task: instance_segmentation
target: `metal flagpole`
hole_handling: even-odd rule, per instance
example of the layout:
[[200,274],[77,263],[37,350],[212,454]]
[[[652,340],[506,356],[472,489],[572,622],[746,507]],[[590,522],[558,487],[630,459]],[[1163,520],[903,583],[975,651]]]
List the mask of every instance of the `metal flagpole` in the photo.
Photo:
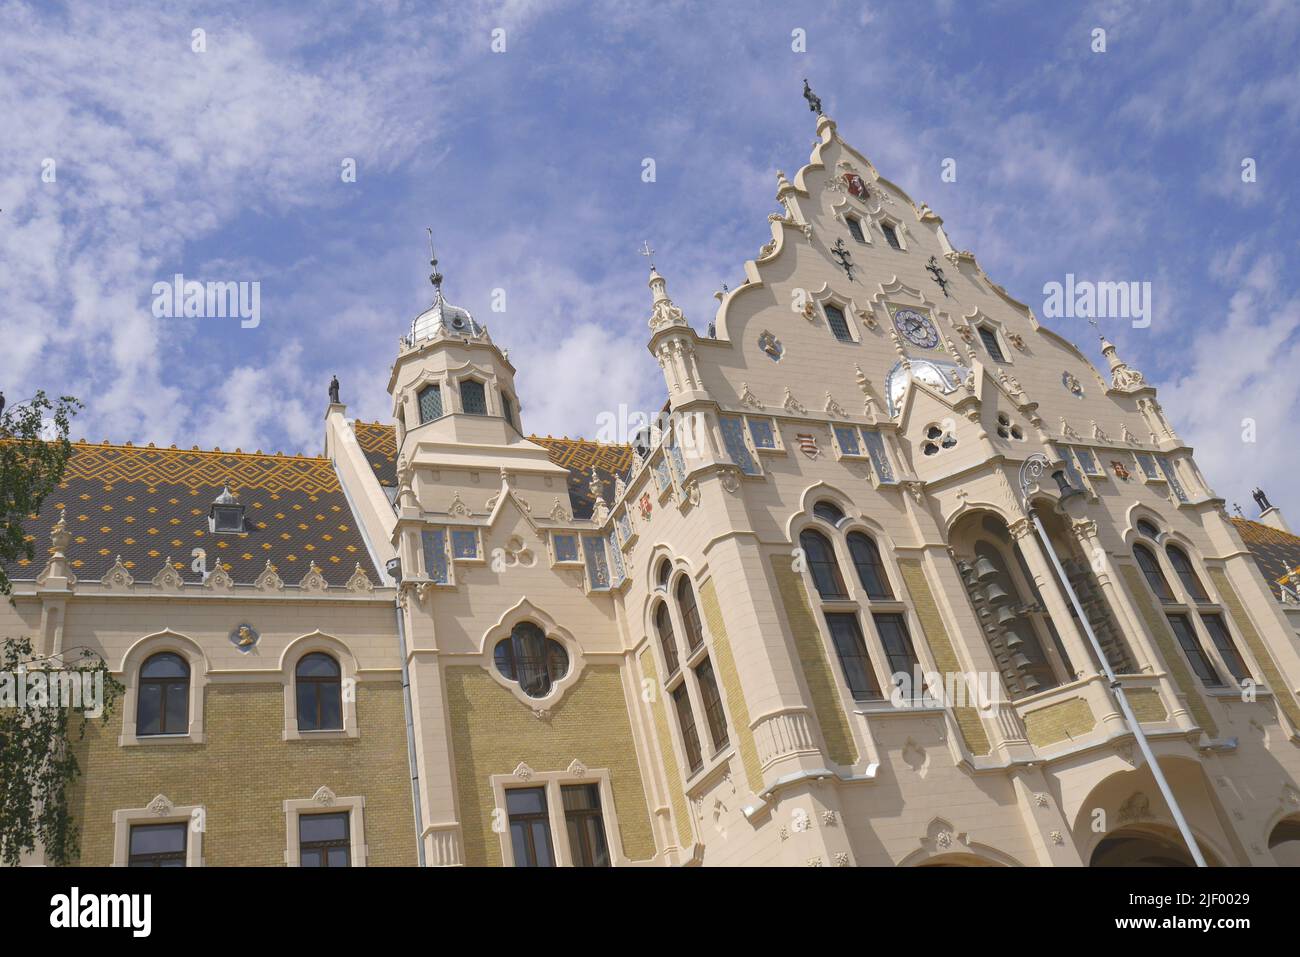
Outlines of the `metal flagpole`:
[[[1194,836],[1168,783],[1150,747],[1146,736],[1134,714],[1124,692],[1109,663],[1036,511],[1029,499],[1029,485],[1042,476],[1051,463],[1043,453],[1033,453],[1022,465],[1020,472],[1020,486],[1026,511],[1087,636],[1108,681],[1109,687],[1118,703],[1126,724],[1132,732],[1196,865],[1203,868],[1207,865]],[[1053,474],[1062,488],[1061,502],[1083,492],[1070,486],[1064,481],[1062,471]]]

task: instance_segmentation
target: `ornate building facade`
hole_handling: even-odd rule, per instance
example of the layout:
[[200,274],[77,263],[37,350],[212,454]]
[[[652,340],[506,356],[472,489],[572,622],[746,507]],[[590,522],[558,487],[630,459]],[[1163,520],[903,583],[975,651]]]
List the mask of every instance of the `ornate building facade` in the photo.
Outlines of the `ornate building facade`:
[[665,374],[666,412],[629,447],[527,435],[509,356],[468,312],[446,302],[434,261],[435,299],[400,340],[389,378],[392,424],[355,422],[330,402],[322,458],[78,444],[65,481],[29,528],[49,557],[13,568],[15,605],[2,611],[5,633],[29,633],[47,656],[86,646],[102,654],[128,690],[118,711],[79,746],[84,778],[73,798],[85,864],[1054,865],[1188,863],[1189,855],[1087,635],[1094,633],[1207,860],[1224,865],[1300,863],[1300,663],[1296,634],[1259,545],[1299,545],[1277,513],[1266,525],[1229,518],[1143,377],[1103,339],[1104,372],[984,274],[972,252],[952,249],[939,216],[880,175],[816,106],[818,144],[793,179],[779,173],[771,234],[702,335],[671,300],[664,277],[651,265],[648,346]]

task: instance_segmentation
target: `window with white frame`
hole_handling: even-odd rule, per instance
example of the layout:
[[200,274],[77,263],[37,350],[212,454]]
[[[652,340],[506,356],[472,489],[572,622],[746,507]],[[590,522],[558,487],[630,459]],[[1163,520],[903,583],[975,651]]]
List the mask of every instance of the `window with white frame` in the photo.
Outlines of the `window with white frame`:
[[[864,529],[854,527],[838,504],[823,499],[812,506],[813,521],[799,533],[799,541],[805,568],[813,586],[809,593],[820,600],[820,609],[830,644],[836,656],[847,690],[854,701],[882,701],[887,695],[880,689],[896,685],[900,672],[910,684],[917,660],[906,618],[907,607],[897,599],[875,538]],[[847,576],[842,570],[842,557],[854,573]],[[885,668],[883,683],[877,665]],[[870,633],[864,630],[864,621],[870,623]]]

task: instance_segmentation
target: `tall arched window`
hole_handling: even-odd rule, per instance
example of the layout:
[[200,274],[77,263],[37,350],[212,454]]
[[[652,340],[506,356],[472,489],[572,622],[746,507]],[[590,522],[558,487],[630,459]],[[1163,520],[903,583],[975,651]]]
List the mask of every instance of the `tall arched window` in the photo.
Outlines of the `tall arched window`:
[[545,697],[556,683],[568,673],[569,663],[568,654],[560,643],[550,638],[535,623],[524,621],[513,628],[510,636],[499,641],[494,650],[494,659],[499,672],[509,680],[517,681],[524,692],[530,697],[538,698]]
[[676,596],[689,647],[692,652],[703,645],[704,638],[700,615],[693,588],[689,579],[684,575],[679,579],[676,589]]
[[1209,603],[1209,598],[1198,578],[1193,565],[1188,555],[1176,545],[1171,544],[1166,547],[1166,552],[1174,569],[1193,601],[1200,603]]
[[152,656],[141,665],[137,704],[136,736],[189,733],[189,707],[190,667],[182,656],[171,652],[162,652]]
[[671,562],[667,559],[660,561],[656,580],[658,588],[666,592],[669,578],[671,571]]
[[828,539],[818,531],[806,528],[800,535],[800,543],[804,556],[818,592],[823,600],[843,600],[849,598],[831,545]]
[[1136,560],[1149,585],[1161,602],[1166,603],[1174,602],[1174,596],[1154,554],[1145,545],[1135,544],[1133,549]]
[[295,673],[298,730],[305,731],[342,730],[341,670],[337,661],[328,654],[315,652],[306,655],[298,662]]
[[675,675],[679,669],[679,661],[675,635],[668,607],[665,602],[660,602],[655,614],[655,623],[669,677]]
[[860,532],[851,532],[847,537],[847,544],[860,581],[869,598],[883,600],[892,600],[894,597],[883,562],[875,542],[868,536]]

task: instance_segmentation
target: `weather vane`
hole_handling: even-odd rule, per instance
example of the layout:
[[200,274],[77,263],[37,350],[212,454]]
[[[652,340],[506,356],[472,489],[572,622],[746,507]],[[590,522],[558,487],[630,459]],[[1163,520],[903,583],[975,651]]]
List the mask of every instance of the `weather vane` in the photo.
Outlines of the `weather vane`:
[[649,260],[650,268],[654,270],[653,256],[655,251],[649,245],[648,241],[644,241],[642,250],[639,252]]

